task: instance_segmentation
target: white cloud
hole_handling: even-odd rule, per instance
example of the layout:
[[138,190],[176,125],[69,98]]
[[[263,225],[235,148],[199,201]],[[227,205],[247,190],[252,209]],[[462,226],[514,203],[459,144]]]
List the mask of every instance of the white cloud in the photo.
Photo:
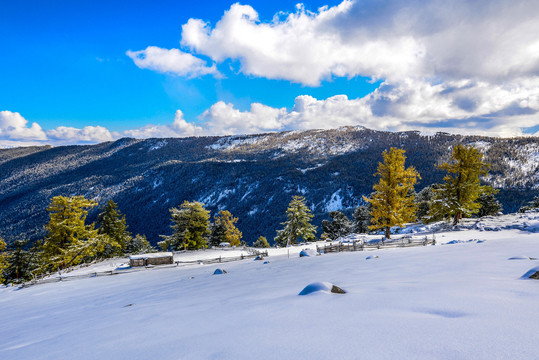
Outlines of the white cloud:
[[55,129],[50,130],[46,132],[49,141],[56,145],[65,144],[96,143],[101,142],[110,141],[114,139],[111,133],[107,128],[100,126],[85,126],[84,128],[80,129],[72,127],[60,126]]
[[260,22],[257,12],[249,5],[233,4],[212,30],[210,24],[191,18],[182,28],[182,44],[196,52],[209,56],[216,61],[221,62],[227,58],[238,59],[242,66],[242,71],[247,74],[274,79],[285,79],[308,85],[318,85],[321,80],[336,76],[353,76],[361,74],[375,78],[384,78],[390,73],[401,76],[414,70],[423,51],[423,46],[408,34],[382,37],[366,41],[361,38],[353,42],[343,40],[340,29],[332,25],[332,21],[347,14],[353,8],[354,2],[345,1],[339,5],[331,8],[323,8],[317,13],[306,12],[302,7],[282,20],[277,17],[270,23]]
[[176,137],[184,137],[200,135],[203,133],[203,129],[200,127],[188,122],[183,118],[183,114],[181,110],[177,110],[175,116],[173,123],[168,125],[147,125],[138,129],[128,130],[116,134],[117,137],[124,136],[124,137],[145,138]]
[[50,144],[55,145],[91,143],[110,141],[114,139],[109,130],[101,126],[87,126],[81,129],[70,127],[60,126],[55,129],[44,131],[40,125],[34,122],[30,127],[27,126],[28,122],[23,116],[16,112],[4,111],[0,111],[0,147],[8,147],[38,145]]
[[515,136],[522,135],[522,128],[537,126],[539,122],[539,79],[537,84],[530,84],[530,90],[523,90],[515,84],[494,87],[482,82],[457,81],[434,85],[418,81],[407,81],[398,86],[383,83],[376,91],[362,98],[349,99],[343,94],[320,100],[307,95],[298,96],[290,110],[273,108],[260,104],[252,104],[250,111],[240,111],[231,104],[220,102],[215,104],[200,117],[204,120],[204,133],[219,134],[237,134],[300,129],[324,129],[352,125],[361,125],[371,129],[396,131],[411,130],[419,130],[430,133],[441,131],[454,133],[477,134],[500,136]]
[[463,0],[449,1],[390,0],[382,2],[374,0],[352,1],[346,0],[337,6],[320,8],[318,12],[307,12],[300,5],[295,13],[275,17],[271,22],[261,22],[255,8],[248,5],[234,4],[214,26],[197,19],[190,19],[182,28],[182,44],[195,52],[206,55],[219,62],[229,58],[239,60],[244,73],[274,79],[285,79],[308,85],[318,85],[322,80],[335,76],[339,77],[360,75],[388,81],[393,83],[406,79],[440,78],[446,80],[472,79],[491,82],[518,77],[537,76],[539,72],[539,20],[539,3],[525,0],[506,1],[496,0],[467,1]]
[[27,141],[37,141],[46,139],[46,135],[42,128],[35,122],[28,128],[28,121],[21,116],[18,112],[4,111],[0,111],[0,141],[14,141],[18,140]]
[[135,51],[127,51],[126,53],[135,63],[140,68],[145,69],[149,69],[163,73],[170,73],[182,76],[195,77],[211,74],[216,76],[220,76],[215,65],[208,67],[203,60],[188,53],[183,52],[178,49],[165,49],[153,46],[148,46],[145,50]]

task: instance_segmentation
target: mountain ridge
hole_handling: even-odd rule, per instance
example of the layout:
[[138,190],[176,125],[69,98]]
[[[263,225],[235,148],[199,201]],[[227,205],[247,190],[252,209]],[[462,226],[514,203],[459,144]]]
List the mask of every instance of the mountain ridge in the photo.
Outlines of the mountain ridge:
[[[83,195],[99,202],[101,206],[112,198],[126,216],[131,232],[147,234],[152,243],[157,243],[160,234],[170,234],[170,218],[168,210],[186,200],[204,202],[213,213],[226,208],[241,219],[237,224],[248,242],[253,242],[260,234],[272,239],[283,220],[287,204],[293,195],[304,195],[315,216],[316,226],[331,210],[343,210],[350,213],[353,208],[363,203],[362,196],[369,194],[376,179],[373,175],[384,150],[394,147],[405,148],[407,157],[406,166],[416,166],[422,177],[415,190],[442,180],[444,173],[433,166],[449,159],[451,147],[458,143],[470,144],[480,148],[492,164],[491,173],[484,181],[502,190],[498,196],[506,212],[515,211],[536,194],[539,187],[539,141],[538,137],[499,138],[445,134],[423,135],[417,131],[395,132],[374,131],[361,127],[344,127],[339,129],[294,131],[248,135],[140,139],[126,138],[94,145],[0,149],[0,235],[10,242],[21,236],[34,240],[44,236],[44,226],[48,220],[46,209],[52,195]],[[99,209],[93,209],[88,216],[90,221],[94,220]]]

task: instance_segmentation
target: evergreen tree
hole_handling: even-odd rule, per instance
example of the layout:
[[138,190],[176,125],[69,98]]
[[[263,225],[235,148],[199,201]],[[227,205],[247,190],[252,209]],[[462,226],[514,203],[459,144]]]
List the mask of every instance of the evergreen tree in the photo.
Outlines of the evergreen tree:
[[270,246],[267,240],[264,236],[261,236],[254,242],[253,247],[260,248],[269,248]]
[[204,204],[197,202],[191,202],[186,201],[178,208],[170,208],[173,224],[171,227],[173,230],[173,234],[169,236],[161,235],[164,240],[158,243],[162,249],[172,248],[173,250],[186,249],[198,249],[207,247],[207,239],[209,232],[209,211],[204,208]]
[[290,203],[286,212],[287,214],[287,221],[286,221],[280,225],[284,225],[283,229],[277,231],[277,235],[275,241],[279,246],[284,246],[297,243],[298,238],[301,238],[305,241],[314,241],[315,239],[316,227],[311,224],[310,222],[313,217],[310,209],[306,205],[304,196],[294,196]]
[[225,242],[230,244],[230,246],[239,246],[242,238],[242,233],[236,228],[235,224],[238,220],[238,218],[233,216],[228,210],[221,210],[214,217],[214,222],[211,227],[210,242],[212,246],[217,246],[221,243]]
[[7,254],[5,252],[6,247],[6,243],[0,237],[0,283],[4,283],[5,282],[5,278],[3,277],[4,271],[8,266],[7,258]]
[[17,240],[10,245],[9,258],[9,263],[4,272],[5,276],[4,276],[7,283],[21,283],[32,279],[32,273],[36,266],[34,260],[35,252],[25,250],[25,248],[28,244],[28,240]]
[[417,193],[415,197],[415,201],[417,205],[417,210],[416,214],[419,219],[422,219],[428,215],[430,208],[430,204],[434,197],[435,191],[435,186],[430,185],[424,188],[418,193]]
[[501,212],[502,212],[503,208],[502,204],[497,200],[494,194],[498,192],[497,189],[495,192],[489,193],[483,193],[478,197],[477,201],[481,206],[476,216],[480,217],[492,215],[496,215]]
[[125,247],[124,252],[127,254],[139,254],[150,253],[155,251],[144,235],[137,234],[135,237],[131,237]]
[[69,197],[57,196],[52,198],[48,211],[50,216],[50,222],[45,226],[48,233],[42,246],[41,258],[42,264],[42,271],[50,271],[61,270],[67,267],[81,263],[84,258],[92,258],[98,252],[104,250],[104,245],[108,240],[98,234],[94,224],[85,224],[88,210],[96,206],[96,202],[86,199],[82,196],[75,196]]
[[323,238],[328,238],[334,240],[347,235],[351,233],[353,228],[353,223],[347,218],[345,214],[339,211],[333,211],[328,214],[334,221],[324,220],[322,222],[322,227],[324,232],[322,235]]
[[375,176],[380,176],[380,181],[373,187],[375,192],[370,199],[363,198],[372,205],[371,215],[372,217],[369,229],[373,230],[378,229],[385,229],[385,237],[390,239],[390,228],[394,226],[398,226],[402,227],[407,222],[415,221],[416,217],[415,213],[417,207],[414,201],[414,186],[417,180],[420,176],[413,166],[405,170],[405,151],[401,149],[391,148],[389,152],[385,151],[383,152],[384,163],[379,163],[378,170]]
[[359,206],[354,210],[353,217],[353,223],[352,232],[357,233],[366,233],[369,231],[369,227],[371,223],[371,218],[369,206]]
[[101,212],[98,216],[97,221],[99,234],[108,236],[108,238],[114,240],[110,243],[105,244],[104,250],[97,255],[99,258],[107,258],[122,255],[126,248],[127,244],[131,239],[131,236],[127,230],[126,219],[117,208],[117,204],[113,200],[109,200],[106,205],[102,208]]
[[481,152],[472,146],[466,146],[458,144],[454,147],[452,151],[451,163],[444,163],[438,167],[449,172],[444,178],[444,183],[440,184],[435,191],[435,196],[430,206],[430,210],[426,220],[431,221],[446,219],[452,219],[454,226],[464,217],[468,217],[479,212],[481,205],[477,200],[481,194],[493,193],[495,191],[491,187],[481,185],[479,176],[488,174],[489,164],[482,160],[483,156]]
[[539,208],[539,196],[535,196],[534,199],[529,202],[524,206],[519,209],[520,214],[521,213],[525,213],[526,211],[533,210]]

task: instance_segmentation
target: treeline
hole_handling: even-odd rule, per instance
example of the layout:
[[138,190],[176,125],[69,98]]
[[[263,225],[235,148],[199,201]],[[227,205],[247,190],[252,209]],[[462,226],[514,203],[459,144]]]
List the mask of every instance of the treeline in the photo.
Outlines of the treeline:
[[62,196],[57,196],[52,198],[48,209],[50,220],[45,226],[47,233],[45,238],[30,245],[28,240],[20,239],[12,243],[8,248],[0,238],[0,249],[3,253],[0,258],[1,282],[6,283],[19,283],[30,280],[34,277],[57,271],[61,271],[71,266],[114,257],[154,251],[144,235],[132,235],[128,230],[125,218],[112,200],[107,202],[98,215],[97,223],[86,224],[88,210],[98,205],[95,201],[89,200],[81,196],[66,197]]
[[[497,190],[481,184],[480,177],[488,174],[490,165],[484,161],[482,153],[472,146],[456,145],[447,161],[435,166],[446,173],[442,183],[429,186],[416,193],[415,186],[421,175],[415,168],[405,166],[406,155],[403,149],[392,148],[383,152],[383,162],[379,163],[375,176],[379,177],[371,194],[363,199],[367,204],[354,209],[351,221],[343,212],[335,211],[328,213],[332,220],[322,220],[322,239],[335,239],[353,233],[365,233],[382,230],[387,238],[391,236],[390,228],[419,220],[426,222],[445,220],[457,224],[463,217],[494,215],[502,212],[502,207],[495,197]],[[4,283],[16,283],[28,280],[35,276],[63,270],[71,266],[118,256],[155,251],[144,235],[132,235],[128,230],[125,217],[119,210],[115,202],[110,199],[100,210],[96,222],[87,224],[88,211],[99,204],[82,196],[55,196],[47,209],[50,219],[45,228],[47,236],[30,246],[27,240],[16,240],[8,247],[0,238],[0,281]],[[212,218],[203,203],[184,201],[181,205],[170,209],[172,235],[160,235],[162,239],[158,244],[162,250],[175,250],[198,249],[225,244],[229,246],[247,245],[236,225],[239,219],[227,210],[220,210]],[[286,211],[286,220],[273,240],[277,247],[316,240],[317,227],[311,224],[313,216],[304,196],[294,196]],[[270,247],[269,241],[260,235],[253,245],[257,247]],[[539,198],[537,197],[520,211],[525,211],[539,207]]]

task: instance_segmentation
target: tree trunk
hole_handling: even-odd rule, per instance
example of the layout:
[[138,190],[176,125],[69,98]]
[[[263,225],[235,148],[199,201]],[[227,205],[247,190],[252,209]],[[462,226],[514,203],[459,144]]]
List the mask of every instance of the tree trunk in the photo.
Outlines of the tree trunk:
[[458,223],[462,218],[462,212],[460,211],[455,214],[453,224],[454,226],[458,224]]
[[386,239],[390,239],[390,227],[386,227],[385,233],[385,237]]

